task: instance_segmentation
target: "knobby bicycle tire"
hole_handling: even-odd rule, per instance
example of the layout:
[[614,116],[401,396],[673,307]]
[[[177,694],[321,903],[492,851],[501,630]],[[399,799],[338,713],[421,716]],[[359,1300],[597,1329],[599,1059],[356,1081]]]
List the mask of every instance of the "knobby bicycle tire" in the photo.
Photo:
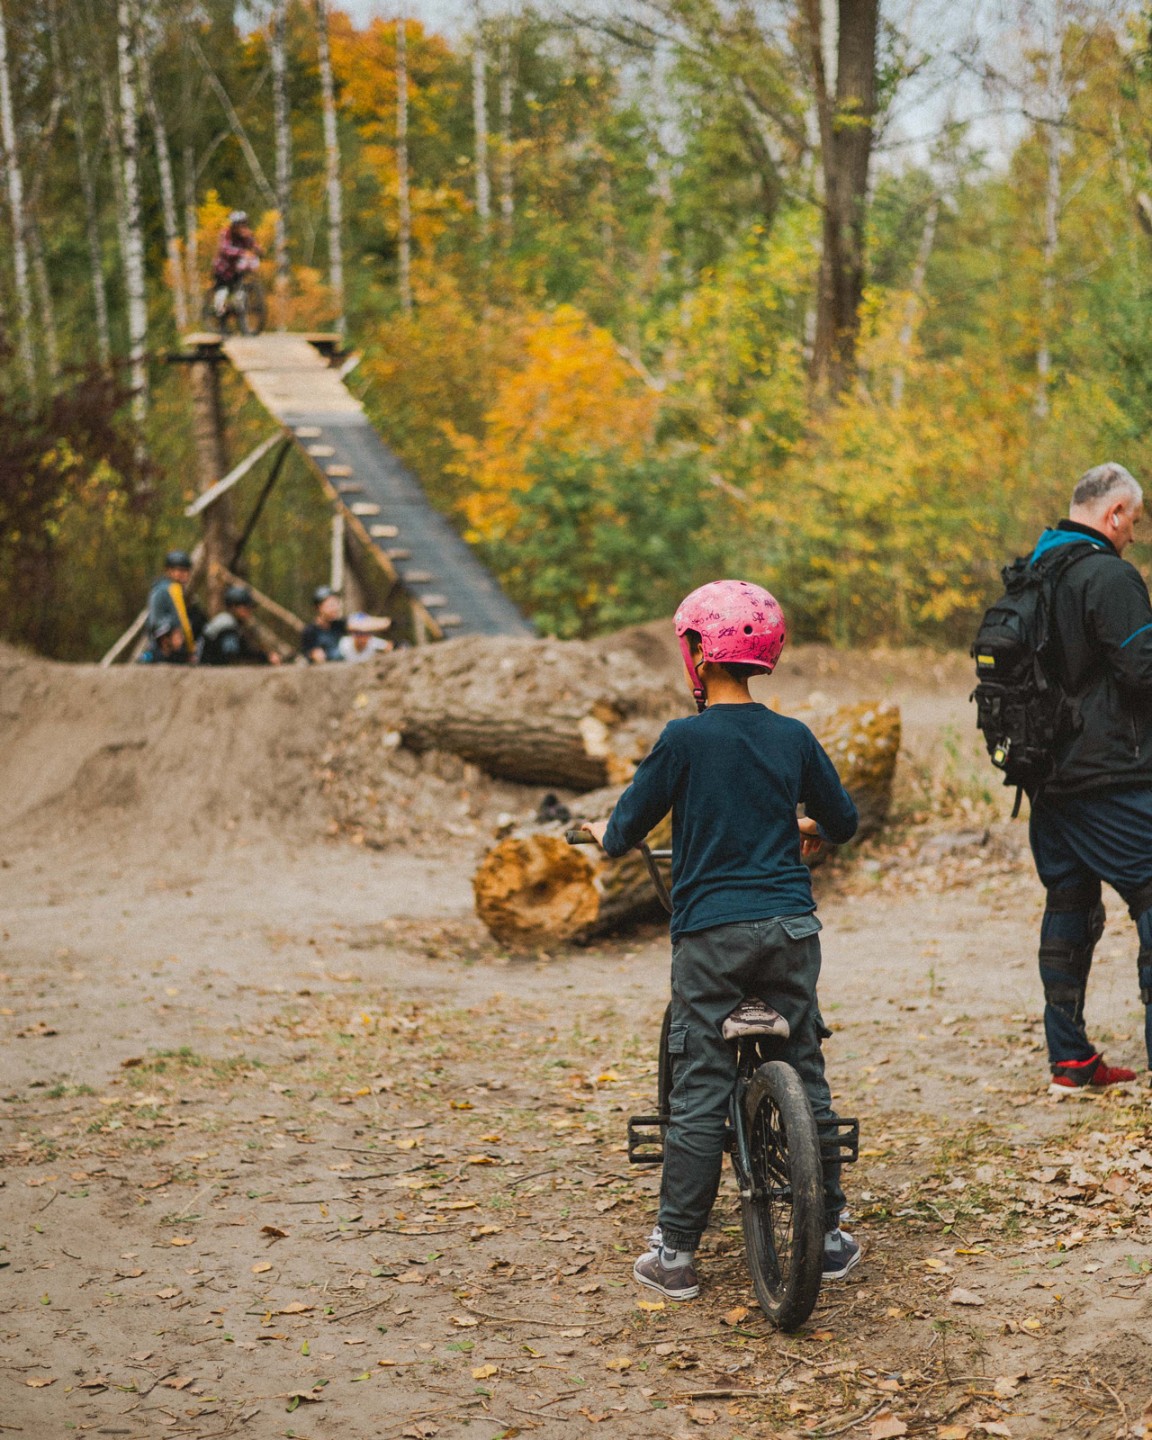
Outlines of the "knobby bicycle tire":
[[263,332],[266,322],[266,299],[263,285],[259,278],[251,277],[242,282],[243,295],[240,299],[237,316],[239,329],[244,335],[257,336]]
[[783,1061],[771,1061],[759,1066],[749,1081],[744,1100],[751,1192],[741,1194],[741,1214],[748,1264],[756,1296],[767,1318],[782,1330],[793,1331],[805,1322],[815,1306],[821,1282],[824,1226],[823,1176],[818,1132],[810,1104],[795,1069]]

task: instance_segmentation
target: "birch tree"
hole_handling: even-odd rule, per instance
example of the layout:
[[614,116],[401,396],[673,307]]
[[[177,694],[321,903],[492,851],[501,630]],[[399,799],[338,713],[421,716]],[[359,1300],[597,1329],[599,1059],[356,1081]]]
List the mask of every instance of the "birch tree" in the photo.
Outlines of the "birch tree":
[[316,16],[319,66],[321,82],[325,152],[325,176],[328,218],[329,264],[330,283],[337,312],[336,328],[343,337],[346,328],[343,263],[341,170],[334,81],[331,59],[327,0],[316,0]]
[[0,129],[11,219],[14,277],[19,318],[17,345],[20,362],[27,384],[35,385],[36,371],[33,344],[33,301],[29,269],[22,172],[18,151],[13,102],[6,16],[0,3]]
[[491,218],[491,194],[488,153],[489,145],[486,81],[486,54],[482,26],[482,14],[477,6],[476,18],[477,22],[472,54],[473,110],[475,148],[475,204],[482,239],[487,239]]
[[289,241],[289,216],[291,177],[291,142],[287,85],[286,26],[287,0],[274,0],[271,20],[270,45],[273,85],[273,108],[275,152],[275,184],[276,200],[275,253],[278,329],[287,329],[290,276]]
[[138,457],[143,459],[142,434],[148,411],[148,379],[146,359],[148,326],[139,158],[139,119],[136,83],[138,32],[135,0],[117,0],[117,42],[121,137],[121,163],[124,198],[124,251],[123,258],[129,345],[129,384],[132,400],[132,415],[138,434]]
[[501,234],[504,247],[511,245],[514,221],[514,176],[512,122],[513,100],[513,66],[510,30],[511,21],[506,21],[501,34],[499,60],[500,149],[499,158]]
[[408,83],[406,19],[402,16],[396,24],[396,155],[399,217],[398,222],[398,289],[402,309],[406,314],[412,310],[411,278],[411,215],[409,185],[408,137]]
[[57,0],[49,0],[49,27],[52,59],[58,90],[64,97],[71,116],[78,176],[84,205],[84,223],[89,265],[97,355],[100,366],[106,370],[112,361],[107,296],[99,222],[99,208],[94,167],[87,139],[85,110],[80,98],[77,70],[78,57],[67,63]]
[[169,282],[172,292],[174,316],[178,329],[182,332],[187,329],[189,320],[187,291],[181,246],[174,177],[167,129],[152,81],[148,39],[142,34],[138,50],[138,61],[140,85],[153,136],[160,190],[162,219],[168,262]]

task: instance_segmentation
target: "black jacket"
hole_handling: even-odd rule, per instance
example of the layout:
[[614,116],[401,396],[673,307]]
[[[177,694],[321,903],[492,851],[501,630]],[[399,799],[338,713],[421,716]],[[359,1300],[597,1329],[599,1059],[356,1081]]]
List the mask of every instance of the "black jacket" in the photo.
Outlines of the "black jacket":
[[1052,616],[1057,642],[1056,662],[1059,678],[1078,711],[1078,731],[1065,745],[1045,791],[1053,795],[1119,788],[1152,787],[1152,606],[1144,580],[1100,532],[1064,519],[1054,531],[1045,531],[1033,554],[1034,561],[1058,546],[1092,547],[1056,582]]
[[249,628],[241,625],[231,613],[224,611],[213,618],[206,627],[200,641],[199,656],[200,664],[221,666],[238,665],[263,665],[269,663],[269,656]]

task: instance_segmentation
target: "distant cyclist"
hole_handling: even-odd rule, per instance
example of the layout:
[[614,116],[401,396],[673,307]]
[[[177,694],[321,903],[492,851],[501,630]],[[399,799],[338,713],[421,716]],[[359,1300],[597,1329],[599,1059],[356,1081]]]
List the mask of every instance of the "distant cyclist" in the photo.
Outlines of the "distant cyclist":
[[158,653],[157,643],[162,631],[169,635],[174,631],[180,632],[183,643],[178,646],[168,640],[169,663],[190,663],[206,621],[204,613],[188,596],[187,591],[193,568],[192,557],[185,550],[171,550],[164,556],[164,573],[152,583],[148,598],[147,635],[152,653]]
[[209,666],[277,665],[282,662],[279,653],[263,644],[254,622],[255,601],[250,589],[243,585],[231,585],[224,593],[225,609],[207,624],[200,642],[200,663]]
[[233,211],[229,216],[225,229],[221,232],[212,266],[212,274],[215,287],[213,302],[216,315],[221,318],[227,313],[231,293],[241,282],[245,276],[258,270],[262,251],[255,238],[246,211]]
[[[783,1056],[798,1072],[820,1129],[828,1134],[836,1123],[821,1048],[826,1029],[816,1000],[821,954],[810,876],[801,856],[824,842],[845,843],[857,830],[857,812],[826,753],[807,726],[752,700],[748,678],[773,672],[787,634],[780,605],[765,589],[743,581],[724,580],[701,586],[680,604],[674,624],[699,715],[669,722],[607,821],[585,826],[611,856],[623,856],[672,811],[672,998],[669,1043],[672,1085],[657,1228],[633,1269],[635,1280],[674,1301],[687,1300],[699,1293],[695,1254],[715,1201],[721,1173],[726,1119],[737,1076],[736,1047],[723,1037],[724,1021],[753,996],[782,1013],[791,1030]],[[838,1223],[844,1203],[838,1158],[824,1158],[824,1280],[842,1278],[858,1263],[862,1248]]]

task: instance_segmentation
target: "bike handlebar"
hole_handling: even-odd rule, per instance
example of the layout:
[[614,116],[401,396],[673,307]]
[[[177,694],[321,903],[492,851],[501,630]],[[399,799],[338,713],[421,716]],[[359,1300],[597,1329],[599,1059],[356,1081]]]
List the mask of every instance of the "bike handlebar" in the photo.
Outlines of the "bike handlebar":
[[[641,842],[636,848],[640,851],[661,904],[668,914],[672,914],[673,908],[669,891],[655,863],[657,859],[665,860],[671,858],[671,850],[651,851],[646,843]],[[565,831],[565,840],[572,845],[577,845],[597,843],[592,835],[584,828],[574,828]]]

